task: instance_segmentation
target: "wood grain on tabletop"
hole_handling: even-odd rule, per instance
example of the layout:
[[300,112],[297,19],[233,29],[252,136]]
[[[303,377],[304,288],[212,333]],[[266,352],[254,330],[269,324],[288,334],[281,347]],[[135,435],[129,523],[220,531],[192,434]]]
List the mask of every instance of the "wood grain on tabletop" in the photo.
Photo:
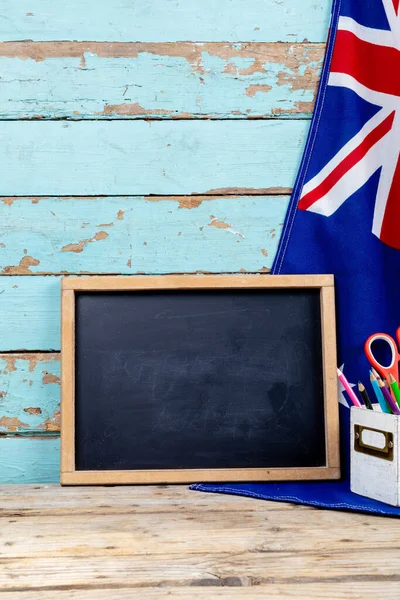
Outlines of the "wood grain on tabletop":
[[378,598],[383,590],[386,598],[398,598],[400,559],[398,548],[400,521],[360,514],[319,511],[312,508],[229,496],[193,492],[182,486],[156,486],[116,488],[60,488],[56,486],[9,486],[0,500],[2,534],[0,578],[0,597],[12,592],[17,599],[63,597],[81,598],[126,597],[135,591],[145,598],[236,598],[239,587],[244,598],[278,597],[315,598]]
[[[399,585],[397,581],[370,581],[351,583],[344,581],[332,583],[295,583],[279,581],[257,586],[243,587],[247,581],[233,578],[230,581],[239,587],[218,587],[211,588],[202,586],[186,588],[157,588],[140,588],[140,598],[144,600],[187,600],[190,596],[190,600],[266,600],[280,600],[284,599],[305,600],[374,600],[382,597],[382,589],[386,600],[397,600]],[[131,600],[133,594],[138,591],[133,587],[128,587],[124,589],[111,587],[103,589],[57,590],[57,600]],[[34,591],[14,592],[13,600],[37,600],[40,595],[40,600],[54,600],[54,591],[41,591]],[[0,600],[8,600],[9,592],[0,593]]]

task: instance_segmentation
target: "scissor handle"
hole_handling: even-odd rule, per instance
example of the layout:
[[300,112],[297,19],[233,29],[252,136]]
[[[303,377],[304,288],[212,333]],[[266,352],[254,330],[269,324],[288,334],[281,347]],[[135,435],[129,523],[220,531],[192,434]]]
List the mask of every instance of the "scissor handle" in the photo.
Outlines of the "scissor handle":
[[[368,360],[372,366],[376,369],[381,377],[386,379],[389,383],[389,374],[392,374],[397,381],[398,377],[398,369],[399,353],[394,339],[390,335],[382,333],[377,333],[370,336],[366,341],[364,345],[364,350]],[[372,351],[371,347],[374,342],[380,340],[388,343],[391,350],[391,361],[389,365],[382,365],[375,357]],[[400,340],[400,326],[396,332],[397,339]]]

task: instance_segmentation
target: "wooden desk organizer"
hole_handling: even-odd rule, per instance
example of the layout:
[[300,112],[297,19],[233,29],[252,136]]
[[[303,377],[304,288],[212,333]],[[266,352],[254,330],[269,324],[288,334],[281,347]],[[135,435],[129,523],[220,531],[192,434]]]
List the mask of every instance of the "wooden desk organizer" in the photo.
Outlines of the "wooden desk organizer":
[[358,494],[395,506],[400,506],[400,482],[399,478],[400,466],[399,444],[400,436],[400,418],[396,415],[352,407],[351,416],[351,491]]

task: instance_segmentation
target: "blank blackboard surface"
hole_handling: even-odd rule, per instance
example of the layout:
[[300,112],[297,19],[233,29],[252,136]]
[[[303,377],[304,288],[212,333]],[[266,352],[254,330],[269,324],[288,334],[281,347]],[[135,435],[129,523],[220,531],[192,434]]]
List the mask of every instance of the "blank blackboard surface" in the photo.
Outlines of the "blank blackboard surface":
[[204,469],[278,467],[319,467],[327,464],[325,434],[320,288],[290,289],[238,289],[101,291],[75,292],[75,467],[76,471],[99,470]]

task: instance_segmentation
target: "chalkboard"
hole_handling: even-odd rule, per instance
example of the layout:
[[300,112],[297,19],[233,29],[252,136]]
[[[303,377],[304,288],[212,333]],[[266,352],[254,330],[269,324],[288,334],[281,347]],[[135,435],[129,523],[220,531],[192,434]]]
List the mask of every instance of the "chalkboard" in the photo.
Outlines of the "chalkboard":
[[140,474],[158,473],[157,480],[168,480],[168,473],[187,473],[207,472],[206,480],[220,480],[221,473],[240,473],[240,479],[276,469],[312,473],[327,468],[327,435],[323,345],[323,320],[321,308],[321,287],[274,288],[266,287],[177,289],[168,287],[164,289],[130,289],[74,290],[74,472],[84,478],[86,473],[121,474],[135,472],[140,482]]

